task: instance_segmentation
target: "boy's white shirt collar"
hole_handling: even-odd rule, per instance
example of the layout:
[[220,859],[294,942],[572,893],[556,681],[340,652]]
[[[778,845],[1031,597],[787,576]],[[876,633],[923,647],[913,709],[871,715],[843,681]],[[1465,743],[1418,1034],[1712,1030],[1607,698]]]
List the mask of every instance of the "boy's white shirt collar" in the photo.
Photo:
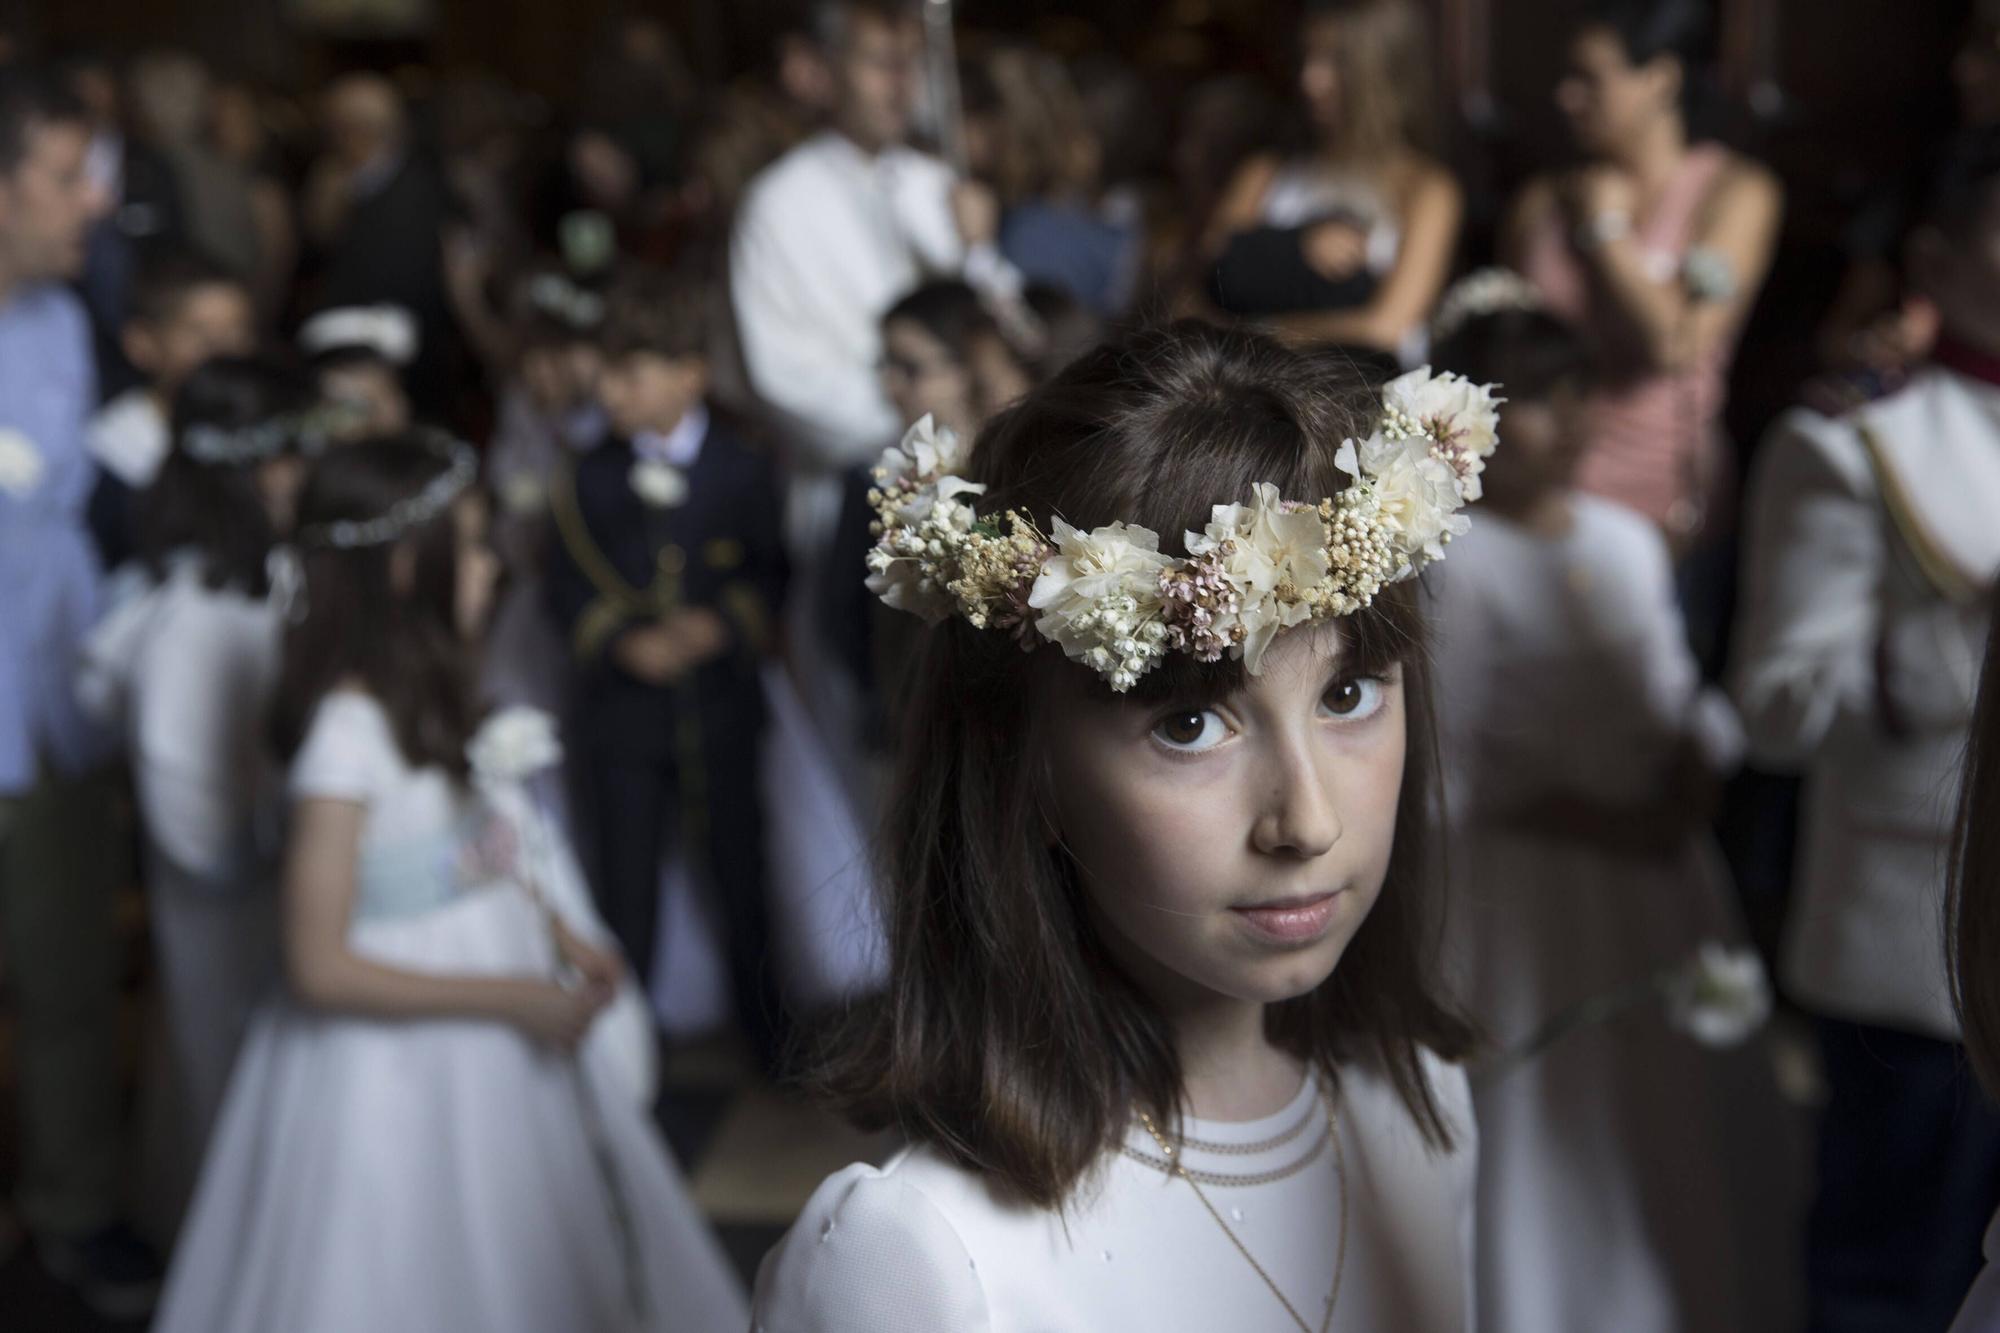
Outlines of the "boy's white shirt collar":
[[698,403],[685,413],[672,429],[666,432],[638,432],[631,441],[634,452],[641,458],[666,464],[684,471],[692,468],[699,457],[710,425],[710,414],[705,405]]

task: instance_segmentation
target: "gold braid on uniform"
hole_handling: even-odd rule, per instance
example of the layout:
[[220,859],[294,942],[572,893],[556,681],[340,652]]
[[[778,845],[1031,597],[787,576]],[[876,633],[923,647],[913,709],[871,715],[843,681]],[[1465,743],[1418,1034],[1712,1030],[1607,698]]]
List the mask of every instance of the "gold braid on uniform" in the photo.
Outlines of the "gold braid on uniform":
[[589,662],[598,657],[611,637],[626,624],[636,620],[657,620],[671,611],[679,601],[678,571],[669,577],[663,567],[662,576],[647,590],[636,589],[622,578],[589,533],[576,499],[574,462],[566,462],[556,470],[556,483],[551,492],[551,509],[560,539],[569,555],[598,594],[581,612],[572,635],[571,647],[578,660]]

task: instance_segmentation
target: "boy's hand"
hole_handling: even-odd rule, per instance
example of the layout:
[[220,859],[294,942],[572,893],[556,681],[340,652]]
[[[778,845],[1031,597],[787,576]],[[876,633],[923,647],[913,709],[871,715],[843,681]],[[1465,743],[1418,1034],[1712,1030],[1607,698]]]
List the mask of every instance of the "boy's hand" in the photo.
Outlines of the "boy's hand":
[[669,630],[666,623],[654,623],[629,630],[615,640],[612,651],[614,662],[629,674],[646,683],[661,686],[673,683],[685,670],[687,665],[678,640]]
[[707,608],[689,607],[672,612],[665,620],[628,631],[614,643],[613,658],[626,672],[651,685],[673,684],[691,670],[724,654],[729,644],[729,627],[719,614]]
[[730,637],[728,623],[716,612],[706,607],[686,607],[675,612],[665,621],[665,628],[678,644],[682,657],[682,671],[688,670],[717,658],[727,650]]

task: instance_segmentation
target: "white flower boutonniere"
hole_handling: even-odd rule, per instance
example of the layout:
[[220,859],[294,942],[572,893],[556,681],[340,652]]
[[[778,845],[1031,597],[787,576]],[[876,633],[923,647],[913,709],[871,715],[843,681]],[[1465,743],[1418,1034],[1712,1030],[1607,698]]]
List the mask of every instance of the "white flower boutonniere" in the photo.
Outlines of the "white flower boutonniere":
[[684,502],[688,494],[688,481],[681,471],[669,465],[655,460],[642,458],[633,465],[630,475],[630,483],[635,493],[647,504],[656,508],[672,508]]
[[553,716],[534,707],[517,705],[498,710],[486,719],[467,746],[467,755],[475,780],[482,785],[517,783],[560,762],[564,753]]
[[22,498],[38,488],[45,471],[45,464],[39,451],[31,440],[18,430],[0,428],[0,492]]

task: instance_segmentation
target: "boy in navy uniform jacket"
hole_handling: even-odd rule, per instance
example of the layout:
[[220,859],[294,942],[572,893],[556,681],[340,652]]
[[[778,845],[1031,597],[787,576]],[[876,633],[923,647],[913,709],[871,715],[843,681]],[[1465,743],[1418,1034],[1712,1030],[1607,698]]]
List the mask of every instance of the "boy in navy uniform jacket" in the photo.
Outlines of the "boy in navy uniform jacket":
[[550,490],[556,532],[547,587],[552,610],[569,636],[578,668],[570,760],[582,848],[603,913],[642,980],[653,962],[663,855],[681,853],[714,904],[740,1020],[762,1065],[778,1067],[786,1025],[771,963],[760,764],[766,709],[758,665],[769,652],[786,579],[775,472],[770,457],[748,445],[705,406],[707,323],[701,286],[657,273],[637,273],[613,290],[603,334],[606,366],[599,391],[613,435],[559,471]]

